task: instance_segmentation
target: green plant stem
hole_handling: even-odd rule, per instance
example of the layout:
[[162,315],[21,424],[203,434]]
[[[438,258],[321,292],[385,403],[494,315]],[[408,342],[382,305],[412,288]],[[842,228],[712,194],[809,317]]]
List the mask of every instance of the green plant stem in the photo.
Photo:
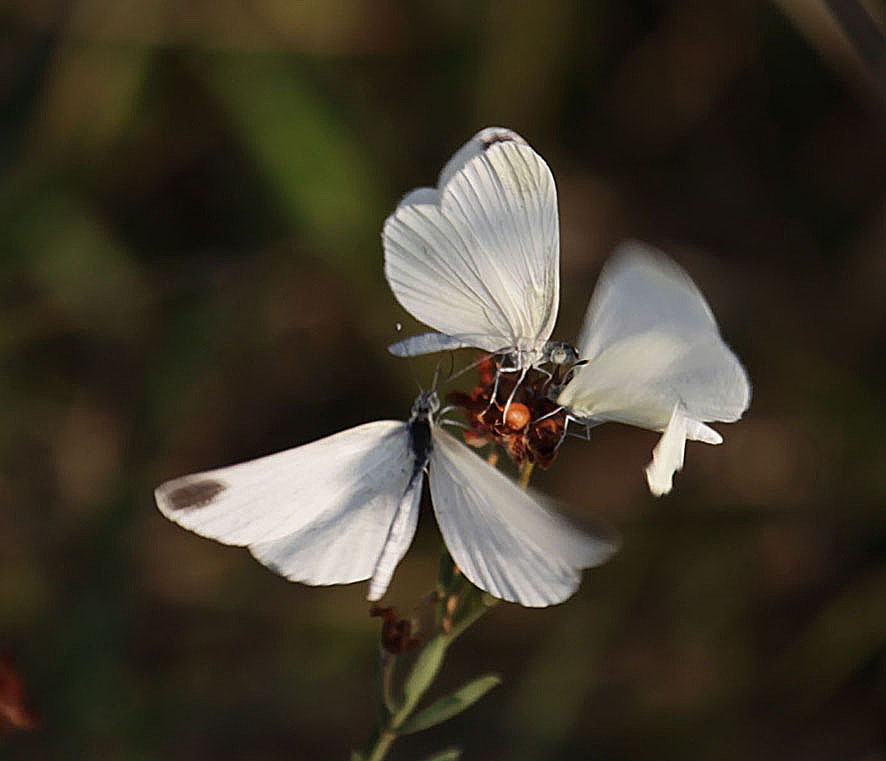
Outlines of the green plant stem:
[[392,683],[395,660],[395,656],[390,656],[383,665],[382,670],[382,695],[385,708],[389,713],[393,713],[396,709],[396,704],[393,696]]
[[[393,711],[387,723],[379,731],[371,749],[363,756],[368,761],[383,761],[398,736],[398,730],[412,714],[423,696],[431,684],[429,685],[411,700],[404,703],[399,710]],[[441,641],[445,653],[453,642],[489,610],[499,604],[499,600],[479,590],[472,590],[483,595],[482,603],[455,623],[448,631],[441,630],[424,645],[428,647],[437,640]],[[395,656],[392,656],[390,661],[386,666],[384,677],[384,703],[390,709],[393,699],[390,693],[390,680]],[[527,461],[520,469],[519,484],[522,489],[527,488],[534,465]],[[445,607],[445,594],[443,594],[443,604]],[[438,626],[442,626],[442,621],[438,621]]]
[[496,598],[486,595],[482,606],[470,614],[451,629],[449,633],[445,635],[448,640],[447,646],[451,643],[490,609],[501,602]]
[[[399,728],[410,718],[426,689],[410,703],[404,705],[399,710],[392,714],[388,722],[379,732],[372,749],[366,757],[367,761],[380,761],[384,759],[397,737]],[[451,644],[489,609],[500,602],[494,598],[489,598],[477,610],[473,611],[448,632],[441,632],[436,635],[443,643],[444,649],[448,649]],[[424,646],[429,646],[430,642]]]
[[519,478],[519,484],[520,488],[524,489],[528,488],[530,478],[534,468],[534,463],[526,461],[521,468]]
[[382,761],[386,756],[397,736],[396,734],[387,730],[383,730],[379,735],[376,743],[370,755],[366,757],[367,761]]

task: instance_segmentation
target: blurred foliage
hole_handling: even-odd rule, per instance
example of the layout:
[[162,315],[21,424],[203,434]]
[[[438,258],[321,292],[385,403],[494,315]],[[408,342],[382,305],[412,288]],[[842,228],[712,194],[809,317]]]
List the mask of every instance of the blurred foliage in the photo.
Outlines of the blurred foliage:
[[[717,448],[691,445],[673,497],[651,500],[641,472],[656,436],[615,425],[600,427],[590,443],[572,442],[536,485],[621,527],[625,548],[566,604],[543,612],[501,605],[454,647],[440,690],[451,691],[482,669],[501,673],[505,682],[470,711],[397,747],[393,759],[424,758],[457,741],[467,759],[724,760],[883,759],[886,706],[886,448],[882,397],[886,372],[886,110],[881,91],[821,4],[812,0],[748,1],[375,2],[6,0],[0,13],[0,647],[10,651],[42,718],[39,731],[0,737],[0,759],[344,759],[371,731],[378,622],[368,617],[364,586],[313,589],[281,581],[240,551],[202,540],[163,520],[152,504],[152,486],[173,475],[282,449],[367,420],[405,416],[415,390],[409,367],[385,353],[397,321],[416,327],[391,298],[381,273],[380,226],[401,193],[433,179],[450,154],[481,126],[503,124],[521,132],[550,163],[559,186],[563,249],[560,339],[575,335],[601,261],[623,237],[640,237],[669,251],[698,281],[755,384],[752,409]],[[437,530],[425,514],[416,543],[396,575],[389,598],[403,610],[434,584]],[[434,365],[416,363],[426,383]]]

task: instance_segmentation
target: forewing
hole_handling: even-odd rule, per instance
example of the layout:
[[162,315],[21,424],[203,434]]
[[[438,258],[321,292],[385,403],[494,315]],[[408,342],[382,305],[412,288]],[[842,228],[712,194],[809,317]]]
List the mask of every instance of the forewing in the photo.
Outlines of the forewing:
[[561,602],[577,590],[582,569],[603,563],[617,548],[617,541],[607,535],[591,536],[578,531],[559,516],[545,508],[533,494],[521,489],[508,478],[435,425],[429,473],[432,500],[435,514],[446,544],[457,565],[471,582],[494,596],[530,607],[541,607]]
[[603,420],[616,420],[656,430],[664,430],[677,404],[693,420],[730,422],[738,419],[749,404],[750,384],[742,364],[722,340],[707,302],[683,270],[662,254],[637,242],[622,246],[604,268],[589,307],[579,351],[588,364],[578,369],[557,400],[576,415]]
[[629,241],[619,246],[603,267],[589,305],[578,346],[582,359],[592,360],[608,347],[629,337],[655,330],[680,336],[691,336],[699,334],[719,335],[714,317],[702,294],[683,269],[661,252],[638,241]]
[[447,335],[468,335],[489,337],[477,346],[492,351],[512,346],[535,346],[549,339],[556,317],[559,294],[559,235],[555,185],[550,170],[540,156],[512,133],[503,130],[500,138],[486,143],[475,138],[458,152],[443,171],[437,195],[425,187],[409,194],[384,224],[385,274],[397,300],[420,321]]
[[407,425],[398,421],[379,421],[365,424],[289,450],[240,464],[177,478],[158,487],[155,496],[158,507],[167,518],[201,535],[232,545],[248,545],[276,540],[312,526],[314,530],[338,518],[347,519],[352,527],[365,526],[371,537],[365,545],[380,554],[379,535],[389,530],[412,473],[413,458]]
[[423,203],[439,203],[441,189],[445,187],[451,178],[462,169],[471,159],[484,152],[496,142],[512,142],[528,146],[525,140],[517,133],[506,128],[496,127],[490,127],[482,130],[477,133],[454,153],[439,174],[437,186],[416,188],[405,195],[401,200],[399,205],[403,205]]
[[349,583],[371,578],[368,599],[378,600],[386,591],[397,565],[411,544],[417,525],[422,479],[420,474],[404,492],[402,480],[394,478],[398,486],[363,497],[358,503],[346,504],[288,536],[272,541],[249,545],[254,557],[277,573],[291,580],[313,585],[323,585]]
[[496,127],[489,127],[478,132],[457,151],[449,160],[440,173],[438,180],[437,188],[443,188],[453,176],[461,170],[471,159],[487,150],[492,145],[499,142],[512,142],[528,146],[527,142],[517,133],[506,128]]

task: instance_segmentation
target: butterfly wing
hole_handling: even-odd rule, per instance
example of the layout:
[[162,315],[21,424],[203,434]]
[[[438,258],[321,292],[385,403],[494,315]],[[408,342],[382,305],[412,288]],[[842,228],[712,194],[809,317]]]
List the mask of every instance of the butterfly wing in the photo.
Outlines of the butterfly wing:
[[244,463],[175,479],[160,486],[154,493],[159,508],[166,517],[199,534],[232,545],[247,545],[258,559],[286,577],[312,584],[346,583],[373,577],[370,593],[382,596],[395,566],[408,547],[415,530],[422,479],[413,475],[415,461],[406,422],[382,421],[362,425],[287,451]]
[[448,335],[441,333],[429,332],[409,337],[389,346],[388,349],[391,354],[402,357],[407,357],[471,347],[480,347],[498,343],[500,348],[504,346],[503,342],[508,340],[503,337],[494,339],[487,335]]
[[578,416],[600,420],[614,420],[660,431],[666,429],[676,405],[692,421],[737,421],[749,404],[750,386],[745,369],[722,339],[707,302],[685,272],[663,254],[635,241],[622,245],[605,266],[591,300],[579,344],[580,356],[588,361],[559,394],[558,401]]
[[411,544],[417,525],[423,478],[420,473],[408,486],[397,502],[395,493],[379,494],[356,510],[340,510],[310,524],[303,529],[280,539],[251,545],[249,549],[255,558],[287,579],[313,585],[339,584],[371,579],[367,599],[376,601],[383,596],[392,578],[395,569]]
[[618,542],[612,537],[587,535],[575,529],[559,516],[545,508],[533,494],[521,489],[503,474],[436,425],[433,429],[433,447],[430,458],[429,478],[434,511],[445,542],[457,565],[471,582],[494,596],[529,607],[541,607],[562,602],[574,593],[580,583],[581,569],[601,564],[618,548]]
[[[385,223],[382,234],[385,253],[385,273],[395,297],[416,318],[447,336],[469,336],[474,345],[492,352],[505,348],[538,349],[550,337],[556,318],[559,295],[559,234],[555,182],[545,162],[516,133],[492,127],[479,133],[456,153],[441,173],[439,188],[420,188],[407,195]],[[434,342],[400,345],[400,351],[415,354],[433,350]]]

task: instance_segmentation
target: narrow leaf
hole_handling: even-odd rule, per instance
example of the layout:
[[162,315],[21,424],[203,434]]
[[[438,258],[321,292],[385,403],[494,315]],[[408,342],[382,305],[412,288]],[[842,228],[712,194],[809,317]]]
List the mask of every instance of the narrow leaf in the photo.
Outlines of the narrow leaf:
[[452,694],[440,698],[407,721],[400,727],[399,731],[404,734],[414,733],[429,728],[449,719],[465,710],[480,699],[490,690],[501,683],[501,678],[493,673],[478,678],[468,683]]
[[363,256],[360,245],[373,233],[377,238],[377,224],[385,210],[380,207],[377,177],[361,144],[359,132],[349,128],[346,120],[310,85],[310,76],[288,56],[247,55],[202,56],[193,63],[230,115],[241,143],[267,178],[281,208],[300,236],[309,239],[353,273],[364,274],[372,257]]
[[404,684],[404,702],[399,714],[408,715],[434,680],[442,664],[445,654],[447,643],[443,637],[437,636],[428,642],[420,652]]
[[453,622],[456,626],[467,619],[475,616],[479,610],[484,605],[483,598],[484,593],[472,584],[469,589],[464,593],[462,602],[455,614]]

